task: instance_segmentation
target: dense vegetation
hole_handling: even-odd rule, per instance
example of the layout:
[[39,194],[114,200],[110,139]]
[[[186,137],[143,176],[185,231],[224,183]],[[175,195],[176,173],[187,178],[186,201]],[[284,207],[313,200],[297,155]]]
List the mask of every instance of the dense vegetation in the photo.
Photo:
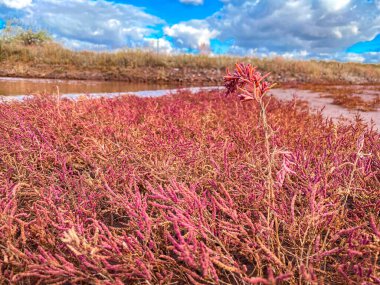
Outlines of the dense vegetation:
[[[131,282],[145,284],[272,284],[287,283],[366,284],[380,282],[380,218],[380,135],[358,120],[349,124],[336,124],[318,114],[312,115],[300,102],[281,103],[262,96],[269,87],[254,70],[240,66],[225,78],[230,92],[238,90],[245,104],[218,92],[182,93],[153,99],[128,96],[112,99],[86,99],[71,101],[48,96],[0,105],[0,254],[0,284],[65,283],[122,284]],[[254,78],[257,85],[241,83]]]

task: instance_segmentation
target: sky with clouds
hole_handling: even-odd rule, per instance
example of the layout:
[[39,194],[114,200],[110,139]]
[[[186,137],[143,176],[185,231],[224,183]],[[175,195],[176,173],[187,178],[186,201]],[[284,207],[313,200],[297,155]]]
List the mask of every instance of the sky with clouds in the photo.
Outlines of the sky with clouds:
[[210,50],[215,54],[225,54],[263,56],[274,56],[281,55],[289,58],[306,59],[312,58],[319,59],[380,63],[380,0],[203,0],[47,0],[0,0],[0,25],[11,18],[24,26],[48,31],[56,40],[73,49],[111,50],[125,47],[158,49],[162,52],[174,53],[185,52],[197,53],[201,46],[210,46]]

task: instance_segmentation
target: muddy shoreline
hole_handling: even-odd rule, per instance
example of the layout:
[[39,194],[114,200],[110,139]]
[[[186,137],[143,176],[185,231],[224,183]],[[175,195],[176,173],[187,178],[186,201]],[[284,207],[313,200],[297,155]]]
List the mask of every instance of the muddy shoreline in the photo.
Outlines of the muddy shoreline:
[[97,69],[91,68],[83,68],[77,69],[70,66],[58,66],[38,65],[32,66],[20,64],[14,65],[0,65],[0,77],[15,77],[24,78],[47,79],[72,80],[86,80],[109,81],[119,81],[131,83],[175,84],[187,86],[192,85],[208,86],[222,83],[222,78],[224,74],[224,70],[216,69],[170,68],[157,68],[149,67],[143,68],[139,67],[133,68],[108,68],[104,70],[101,68]]

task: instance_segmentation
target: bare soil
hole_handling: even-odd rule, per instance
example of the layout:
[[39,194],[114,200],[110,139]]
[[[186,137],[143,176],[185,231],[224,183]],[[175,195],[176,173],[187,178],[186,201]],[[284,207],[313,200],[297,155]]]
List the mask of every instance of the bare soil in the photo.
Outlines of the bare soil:
[[208,69],[182,68],[152,67],[119,68],[115,67],[107,67],[107,69],[97,68],[82,68],[78,69],[77,67],[60,65],[56,66],[39,64],[33,66],[21,63],[14,65],[5,63],[0,66],[0,77],[13,77],[32,78],[55,79],[84,80],[125,81],[123,82],[165,84],[176,84],[204,86],[214,85],[222,83],[224,71],[216,68]]

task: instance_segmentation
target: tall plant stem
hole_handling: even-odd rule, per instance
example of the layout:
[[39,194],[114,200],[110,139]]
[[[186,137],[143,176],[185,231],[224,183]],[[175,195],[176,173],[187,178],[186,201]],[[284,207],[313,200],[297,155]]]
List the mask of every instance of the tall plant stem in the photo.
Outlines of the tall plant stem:
[[267,106],[264,102],[262,98],[260,98],[258,102],[261,110],[260,109],[260,114],[263,126],[264,132],[264,141],[266,154],[267,168],[267,176],[268,198],[270,206],[269,208],[268,206],[268,218],[270,217],[270,213],[273,212],[269,209],[274,206],[275,199],[274,195],[274,191],[273,168],[273,157],[270,143],[270,139],[272,135],[272,131],[268,123],[266,111]]

